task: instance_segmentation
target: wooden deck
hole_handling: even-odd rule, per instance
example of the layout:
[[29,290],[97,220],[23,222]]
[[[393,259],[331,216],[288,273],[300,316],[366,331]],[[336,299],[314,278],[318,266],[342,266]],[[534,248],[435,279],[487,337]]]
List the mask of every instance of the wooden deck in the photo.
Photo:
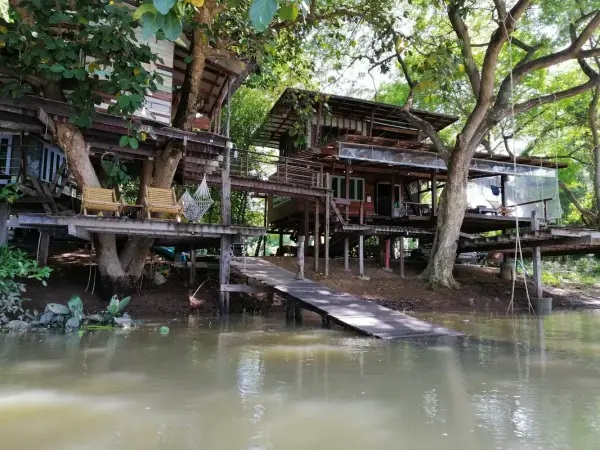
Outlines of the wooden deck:
[[307,279],[298,280],[293,273],[278,267],[262,259],[249,257],[244,259],[239,258],[231,262],[231,267],[242,275],[248,277],[248,281],[268,286],[277,294],[297,304],[301,307],[319,313],[327,321],[331,321],[345,327],[373,337],[385,339],[420,338],[426,338],[446,336],[456,336],[460,334],[445,328],[384,307],[372,302],[344,293],[339,292]]

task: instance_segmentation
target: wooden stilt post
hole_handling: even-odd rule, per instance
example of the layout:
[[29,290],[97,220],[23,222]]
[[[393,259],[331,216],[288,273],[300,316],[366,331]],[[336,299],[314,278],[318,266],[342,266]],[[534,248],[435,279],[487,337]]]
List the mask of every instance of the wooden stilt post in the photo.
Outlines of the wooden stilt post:
[[344,267],[345,271],[350,271],[349,262],[349,238],[345,237],[347,238],[344,238]]
[[[329,277],[329,248],[330,226],[330,210],[331,192],[332,191],[328,190],[325,196],[325,201],[324,222],[325,226],[324,233],[324,243],[325,249],[324,253],[325,261],[325,269],[324,273],[325,277]],[[331,187],[331,176],[329,173],[325,173],[326,186]]]
[[281,254],[282,257],[283,255],[283,229],[280,229],[279,232],[279,251]]
[[[349,203],[350,195],[349,191],[350,185],[350,176],[349,178],[350,170],[350,164],[346,162],[345,171],[345,196],[347,203],[345,206],[345,219],[346,223],[349,223]],[[349,260],[349,252],[350,248],[349,242],[349,238],[345,236],[344,241],[344,271],[350,271]]]
[[37,261],[39,265],[43,266],[47,265],[49,245],[50,236],[48,232],[40,232],[37,253]]
[[[225,153],[224,168],[222,172],[221,207],[221,217],[223,225],[231,225],[231,192],[230,169],[230,151],[232,147],[231,141],[227,143]],[[219,280],[221,286],[229,284],[230,276],[231,242],[231,236],[223,234],[221,237],[220,254]],[[224,315],[229,313],[229,293],[221,290],[219,298],[219,312]]]
[[295,324],[298,325],[302,325],[303,321],[303,319],[302,308],[300,302],[296,301],[295,303],[294,301],[294,316]]
[[294,306],[294,301],[290,299],[286,299],[286,324],[293,324],[294,322]]
[[315,203],[315,213],[314,236],[314,272],[317,273],[319,272],[319,264],[320,242],[320,237],[319,224],[320,220],[319,207],[319,203],[318,199]]
[[[536,298],[539,299],[543,298],[543,288],[542,271],[541,250],[539,246],[533,247],[533,252],[532,256],[533,260],[533,278],[535,289]],[[539,231],[539,221],[536,215],[536,211],[532,211],[532,227],[535,233]]]
[[[507,175],[501,175],[501,187],[500,185],[501,191],[501,203],[503,208],[506,208],[507,206],[506,184],[507,180]],[[506,215],[503,209],[502,214],[502,215]]]
[[298,237],[297,260],[298,270],[297,275],[297,279],[301,280],[304,279],[304,252],[305,240],[305,236],[301,235]]
[[400,250],[399,254],[400,264],[400,277],[403,278],[405,277],[404,264],[404,237],[400,237]]
[[9,203],[0,203],[0,245],[5,245],[8,240],[8,233],[7,222],[9,218]]
[[310,211],[308,207],[308,201],[305,202],[304,215],[304,220],[303,233],[305,237],[304,244],[304,253],[305,257],[307,255],[308,245],[308,241],[310,234]]
[[391,270],[390,268],[391,248],[391,243],[390,239],[386,239],[385,242],[385,257],[384,266],[385,270]]
[[196,280],[196,250],[192,247],[190,250],[190,287],[191,287],[195,284]]
[[436,171],[433,171],[432,174],[431,186],[432,186],[432,202],[431,215],[436,217],[437,213],[437,175]]
[[[358,256],[359,260],[359,279],[365,279],[364,270],[364,237],[361,231],[359,238],[359,252]],[[360,202],[360,224],[364,224],[364,202]]]

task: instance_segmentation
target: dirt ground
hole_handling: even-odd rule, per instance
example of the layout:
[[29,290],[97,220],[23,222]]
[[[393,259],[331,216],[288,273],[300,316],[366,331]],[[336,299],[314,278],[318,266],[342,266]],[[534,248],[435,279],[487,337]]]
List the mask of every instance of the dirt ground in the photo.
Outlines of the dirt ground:
[[[457,290],[443,289],[431,290],[417,277],[423,266],[405,264],[405,279],[400,278],[398,263],[392,265],[392,271],[386,271],[373,261],[366,262],[365,273],[370,280],[359,280],[356,260],[351,262],[352,271],[346,272],[343,267],[343,261],[338,259],[331,261],[329,278],[313,272],[314,262],[312,258],[306,258],[306,276],[335,289],[365,298],[399,311],[436,311],[451,312],[470,311],[506,313],[511,297],[511,282],[498,279],[498,269],[472,266],[457,266],[456,275],[461,287]],[[148,281],[143,281],[140,291],[132,296],[128,311],[133,317],[166,316],[178,316],[193,313],[216,313],[218,298],[218,274],[214,271],[198,271],[197,282],[194,286],[189,286],[188,272],[184,270],[172,270],[167,275],[167,283],[157,286]],[[48,302],[66,303],[73,294],[82,297],[86,311],[95,312],[105,308],[109,299],[102,295],[97,284],[92,295],[93,278],[90,272],[90,253],[84,249],[72,249],[50,257],[49,263],[53,271],[46,288],[36,281],[29,282],[25,296],[30,299],[26,307],[42,310]],[[600,290],[547,288],[548,295],[553,297],[554,309],[600,308]],[[265,313],[278,305],[267,305],[265,298],[245,296],[232,301],[232,312],[248,311]],[[521,279],[516,284],[514,308],[516,312],[526,311],[528,305],[523,283]],[[268,261],[292,271],[297,271],[294,257],[266,257]],[[190,307],[189,294],[204,282],[195,297],[202,302],[195,309]],[[324,268],[324,260],[320,260],[320,270]]]
[[[330,260],[330,276],[326,279],[320,274],[315,275],[313,258],[305,258],[305,275],[309,278],[321,282],[329,287],[374,301],[389,308],[402,311],[437,311],[450,312],[469,311],[506,313],[510,303],[512,287],[512,281],[501,280],[498,276],[499,268],[464,265],[456,265],[455,275],[460,285],[459,290],[445,289],[430,290],[417,276],[425,266],[406,263],[404,280],[399,275],[399,263],[393,263],[391,267],[392,271],[386,271],[373,261],[366,261],[365,266],[365,274],[370,280],[358,280],[358,261],[350,261],[351,272],[345,272],[342,259]],[[567,289],[547,288],[548,295],[552,297],[554,309],[600,308],[600,290]],[[521,278],[516,284],[515,291],[514,310],[519,312],[528,310],[528,302],[523,282]],[[292,271],[297,269],[295,258],[289,257],[267,257],[266,260]],[[320,259],[320,271],[324,271],[324,260]],[[529,290],[530,294],[534,291],[530,285]]]

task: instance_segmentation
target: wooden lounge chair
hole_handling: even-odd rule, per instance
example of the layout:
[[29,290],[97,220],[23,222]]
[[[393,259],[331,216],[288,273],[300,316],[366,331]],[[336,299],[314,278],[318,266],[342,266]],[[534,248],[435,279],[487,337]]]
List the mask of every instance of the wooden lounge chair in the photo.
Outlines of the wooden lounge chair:
[[117,200],[116,191],[99,187],[84,186],[83,191],[81,208],[84,215],[88,215],[88,211],[96,211],[101,213],[105,211],[114,212],[116,216],[120,216],[124,206],[123,202]]
[[175,191],[174,189],[147,187],[146,189],[145,204],[145,211],[148,217],[151,218],[151,213],[175,214],[178,222],[181,220],[180,215],[182,214],[183,206],[177,202]]

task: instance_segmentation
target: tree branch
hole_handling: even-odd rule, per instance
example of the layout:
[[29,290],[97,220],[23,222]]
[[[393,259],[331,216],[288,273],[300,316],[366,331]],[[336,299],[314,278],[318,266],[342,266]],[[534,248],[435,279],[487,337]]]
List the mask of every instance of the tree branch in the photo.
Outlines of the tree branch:
[[437,151],[447,163],[450,157],[450,152],[444,143],[439,134],[432,124],[427,121],[420,118],[412,113],[407,105],[398,111],[400,116],[417,128],[423,130],[431,140]]
[[[488,109],[493,100],[495,80],[499,55],[504,44],[508,39],[514,30],[518,21],[532,3],[532,0],[519,0],[510,11],[492,35],[485,55],[481,73],[480,91],[475,108],[469,117],[461,134],[466,141],[470,141],[473,137],[484,120]],[[498,1],[505,5],[503,0]]]
[[[585,83],[568,89],[530,99],[524,102],[520,103],[514,105],[514,111],[515,115],[525,112],[533,108],[533,107],[546,104],[551,103],[575,96],[592,89],[595,87],[600,85],[600,76],[596,75]],[[511,108],[502,108],[502,118],[508,117],[511,113]]]
[[464,3],[463,2],[451,2],[448,6],[448,14],[452,27],[459,39],[462,43],[461,48],[462,55],[465,62],[466,72],[475,96],[477,98],[480,92],[481,77],[473,56],[470,34],[468,28],[460,14],[459,8]]
[[564,183],[560,180],[559,185],[565,194],[566,194],[570,201],[586,220],[590,223],[598,223],[598,216],[586,208],[583,207],[575,195]]
[[600,55],[600,49],[582,50],[582,47],[600,25],[600,12],[597,12],[584,29],[573,41],[571,45],[563,50],[528,61],[517,64],[511,72],[504,79],[499,89],[495,104],[495,106],[502,106],[507,105],[510,101],[512,88],[511,87],[519,83],[524,76],[534,71],[543,69],[573,59],[584,59]]

